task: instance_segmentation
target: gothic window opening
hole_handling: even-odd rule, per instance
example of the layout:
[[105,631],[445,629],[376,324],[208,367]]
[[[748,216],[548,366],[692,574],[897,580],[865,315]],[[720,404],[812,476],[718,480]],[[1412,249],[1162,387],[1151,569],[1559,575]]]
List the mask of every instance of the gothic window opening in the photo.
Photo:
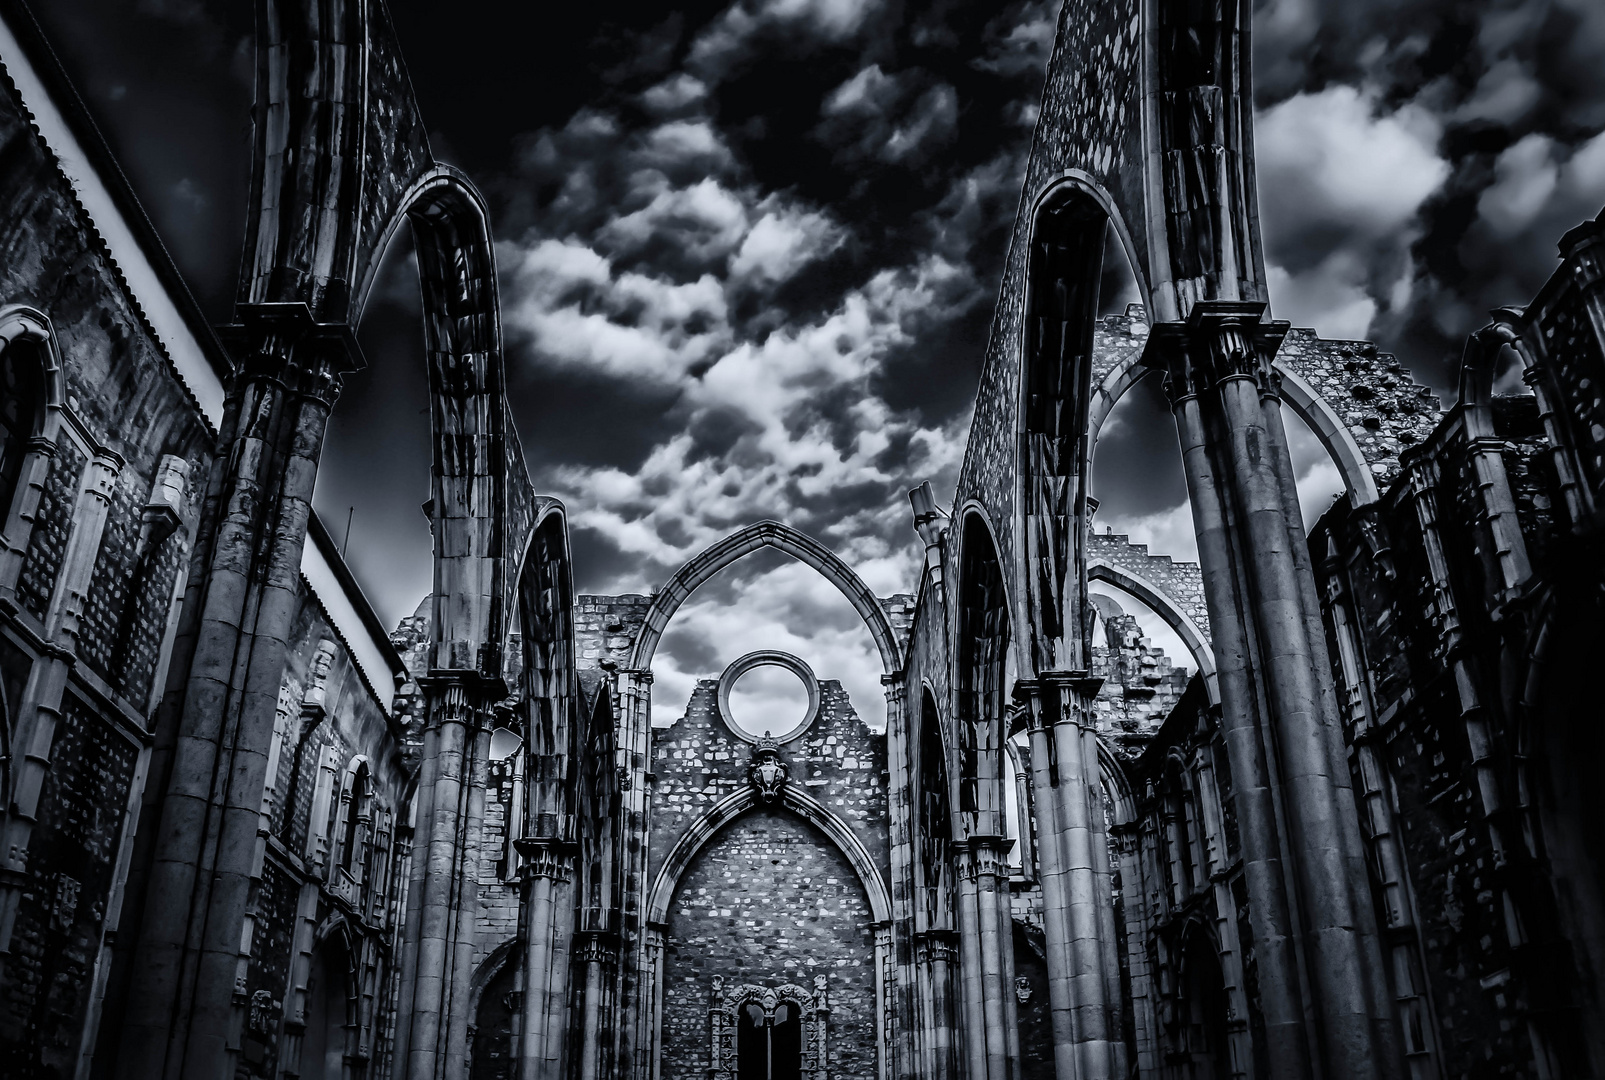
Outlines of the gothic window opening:
[[37,432],[44,393],[38,343],[19,339],[0,351],[0,528],[4,525],[16,495],[28,442]]
[[1003,826],[1001,779],[1004,677],[1009,635],[1008,613],[1000,564],[989,532],[981,518],[973,514],[966,517],[960,599],[960,655],[957,703],[960,753],[959,812],[966,815],[971,831],[1000,832]]
[[366,762],[359,764],[350,781],[344,808],[345,812],[340,841],[340,868],[351,875],[366,866],[359,849],[365,846],[366,835],[371,813],[370,808],[371,786]]
[[575,713],[575,692],[571,650],[572,591],[562,529],[556,518],[549,518],[535,531],[518,586],[518,624],[521,634],[521,677],[525,685],[524,763],[525,837],[570,839],[572,809],[579,774],[571,765],[579,757],[581,732]]
[[738,1052],[738,1080],[802,1080],[803,1035],[801,1013],[793,1003],[783,1002],[776,1006],[773,1018],[766,1018],[762,1006],[751,1002],[739,1011],[737,1036]]
[[922,903],[925,929],[950,929],[953,908],[952,827],[947,771],[939,717],[934,699],[929,690],[922,691],[922,707],[919,751],[920,787],[917,834],[923,886]]
[[711,1024],[710,1077],[721,1080],[826,1080],[830,1068],[826,1039],[830,1009],[823,975],[816,975],[812,992],[801,986],[789,984],[775,988],[748,984],[737,987],[727,996],[722,978],[714,977],[709,1013]]
[[1107,218],[1100,208],[1083,197],[1043,211],[1034,227],[1026,319],[1021,465],[1024,472],[1029,601],[1034,654],[1039,671],[1078,666],[1070,657],[1058,657],[1055,644],[1064,640],[1069,606],[1066,588],[1075,589],[1075,521],[1083,492],[1082,437],[1087,427],[1094,330],[1098,309]]

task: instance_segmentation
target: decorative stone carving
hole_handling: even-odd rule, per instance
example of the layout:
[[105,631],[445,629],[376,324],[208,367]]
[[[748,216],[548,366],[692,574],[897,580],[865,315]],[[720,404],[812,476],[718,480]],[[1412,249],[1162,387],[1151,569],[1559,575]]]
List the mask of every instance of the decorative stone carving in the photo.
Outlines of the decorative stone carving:
[[780,758],[778,743],[767,734],[758,743],[748,770],[748,779],[758,794],[765,802],[773,802],[780,793],[789,778],[789,766]]
[[762,1011],[765,1026],[775,1023],[777,1008],[785,1002],[799,1009],[805,1034],[801,1074],[805,1080],[828,1080],[828,1051],[826,1039],[830,1011],[827,1003],[826,976],[817,974],[813,979],[814,992],[792,983],[770,988],[747,983],[726,990],[723,977],[713,976],[709,1007],[711,1038],[709,1076],[714,1080],[735,1080],[737,1067],[737,1029],[741,1010],[750,1004],[757,1004]]
[[1025,1005],[1030,1001],[1033,995],[1033,990],[1028,977],[1020,976],[1015,979],[1015,994],[1019,1005]]

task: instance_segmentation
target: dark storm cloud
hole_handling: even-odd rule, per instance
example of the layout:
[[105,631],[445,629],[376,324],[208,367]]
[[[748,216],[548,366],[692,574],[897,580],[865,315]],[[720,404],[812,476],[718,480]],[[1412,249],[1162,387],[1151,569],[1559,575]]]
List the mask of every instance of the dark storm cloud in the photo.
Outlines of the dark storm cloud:
[[[488,194],[495,216],[514,407],[537,485],[568,503],[582,589],[644,591],[731,528],[761,517],[782,518],[834,545],[879,594],[912,587],[907,488],[928,477],[952,490],[1059,5],[1052,0],[723,0],[678,5],[673,12],[610,0],[543,10],[541,33],[506,32],[507,6],[458,0],[451,19],[426,0],[394,0],[391,7],[437,154],[467,168]],[[1553,267],[1554,240],[1605,201],[1605,5],[1596,0],[1260,0],[1254,34],[1261,202],[1274,309],[1329,336],[1373,336],[1440,387],[1462,339],[1494,304],[1523,302]],[[220,0],[53,0],[43,11],[176,255],[220,321],[233,288],[248,158],[249,6]],[[743,561],[683,607],[659,682],[666,698],[760,644],[794,649],[825,677],[842,677],[859,705],[879,696],[872,648],[843,599],[796,564]],[[1156,387],[1144,387],[1110,420],[1096,478],[1102,523],[1188,555],[1190,522],[1175,461],[1175,432]],[[351,559],[390,609],[410,609],[384,529],[359,551],[363,522],[413,519],[412,474],[393,469],[405,384],[360,391],[381,405],[369,443],[338,426],[324,502],[359,504]],[[374,359],[401,365],[416,309],[377,299],[363,333]],[[1313,505],[1326,498],[1329,467],[1295,434],[1302,492]],[[1112,250],[1104,311],[1121,311],[1136,295]],[[364,483],[395,473],[394,492],[361,505]],[[343,402],[339,415],[360,420],[378,406]]]
[[[1261,190],[1269,252],[1287,275],[1280,283],[1297,310],[1326,314],[1346,331],[1368,332],[1439,386],[1448,386],[1464,335],[1486,321],[1489,307],[1525,302],[1555,267],[1555,239],[1605,204],[1605,6],[1594,0],[1366,0],[1342,4],[1270,0],[1257,4],[1256,77],[1260,109]],[[1266,176],[1266,119],[1284,118],[1281,145],[1272,131],[1272,157],[1282,150],[1284,185]],[[1277,192],[1313,191],[1313,202]]]

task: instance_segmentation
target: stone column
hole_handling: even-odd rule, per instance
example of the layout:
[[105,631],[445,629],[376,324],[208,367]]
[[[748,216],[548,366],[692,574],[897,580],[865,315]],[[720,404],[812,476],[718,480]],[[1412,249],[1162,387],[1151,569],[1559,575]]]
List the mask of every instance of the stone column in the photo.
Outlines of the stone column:
[[886,695],[888,782],[887,789],[891,876],[893,969],[888,990],[891,997],[892,1074],[902,1080],[916,1080],[921,1074],[915,1046],[914,1000],[916,984],[912,944],[914,925],[914,867],[913,806],[910,789],[909,750],[910,745],[906,686],[901,675],[882,674],[882,682]]
[[524,982],[522,1036],[518,1056],[518,1080],[561,1080],[563,1073],[563,1045],[567,1027],[569,947],[575,918],[570,891],[576,846],[566,839],[547,837],[521,838],[516,844],[523,859],[521,903],[525,912],[523,950]]
[[113,489],[124,463],[118,455],[105,450],[93,456],[81,479],[69,537],[45,621],[45,645],[31,669],[17,709],[17,724],[13,745],[19,759],[3,824],[3,846],[0,850],[0,979],[4,978],[16,913],[27,878],[28,853],[44,783],[51,770],[53,745],[67,683],[77,659],[79,627],[107,519]]
[[957,958],[954,931],[932,928],[919,934],[916,941],[916,954],[924,987],[921,996],[924,1013],[921,1024],[922,1036],[920,1064],[915,1074],[925,1080],[956,1080],[958,1073],[956,1034],[953,1010],[954,999],[953,974]]
[[969,1080],[1012,1080],[1018,1067],[1017,1000],[1014,993],[1012,919],[1009,902],[1007,853],[1012,843],[1005,835],[972,836],[955,844],[958,885],[958,911],[964,1008],[964,1044]]
[[1063,840],[1064,826],[1060,785],[1061,780],[1054,728],[1070,719],[1063,716],[1057,688],[1047,688],[1040,682],[1022,682],[1016,685],[1015,695],[1026,699],[1038,848],[1038,878],[1042,892],[1042,913],[1056,1077],[1072,1080],[1077,1076],[1078,1042],[1071,931],[1069,918],[1070,892]]
[[611,1003],[610,976],[617,962],[618,944],[616,935],[603,931],[589,931],[581,936],[576,949],[576,959],[583,967],[581,1042],[578,1054],[578,1080],[602,1080],[612,1073],[605,1068],[604,1050],[611,1045],[603,1030],[605,1012]]
[[395,1074],[410,1080],[458,1080],[466,1074],[474,925],[478,907],[477,872],[492,705],[506,696],[503,683],[470,670],[436,670],[419,682],[427,697],[427,716],[419,784],[416,845],[404,933]]
[[1271,364],[1288,324],[1261,322],[1262,303],[1210,302],[1196,304],[1187,323],[1156,324],[1150,337],[1150,363],[1163,365],[1177,420],[1219,668],[1224,736],[1230,757],[1272,1075],[1293,1080],[1321,1075],[1360,1079],[1398,1077],[1400,1058],[1326,653],[1280,409],[1279,378]]
[[141,825],[152,829],[142,889],[140,932],[131,960],[129,989],[115,1068],[119,1077],[215,1078],[226,1068],[226,1040],[232,1014],[241,934],[252,873],[267,755],[300,589],[300,561],[323,434],[341,375],[353,365],[341,328],[315,326],[304,304],[275,304],[246,309],[245,343],[231,383],[202,531],[158,731],[151,800]]
[[[1050,1008],[1054,1034],[1056,1075],[1063,1080],[1101,1080],[1115,1076],[1119,1036],[1113,1013],[1118,1004],[1118,959],[1108,955],[1113,929],[1113,908],[1092,702],[1102,682],[1082,672],[1046,672],[1037,680],[1018,684],[1015,696],[1025,699],[1032,746],[1031,758],[1038,825],[1038,847]],[[1108,968],[1111,958],[1116,966],[1111,980]]]
[[620,781],[621,835],[624,839],[621,861],[620,962],[615,978],[618,1022],[611,1034],[616,1075],[627,1080],[646,1080],[650,1076],[653,1035],[651,1004],[654,988],[648,957],[648,932],[644,923],[650,883],[647,877],[651,782],[651,734],[650,717],[652,674],[649,670],[628,669],[617,671],[617,713],[616,768]]

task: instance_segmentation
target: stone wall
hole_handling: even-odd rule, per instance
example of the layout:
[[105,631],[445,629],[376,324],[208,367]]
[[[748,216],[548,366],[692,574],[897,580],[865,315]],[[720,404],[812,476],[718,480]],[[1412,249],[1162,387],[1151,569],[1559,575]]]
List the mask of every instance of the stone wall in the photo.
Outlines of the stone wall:
[[[813,975],[825,974],[831,1003],[830,1034],[832,1076],[874,1076],[876,1029],[874,921],[864,884],[839,848],[813,825],[780,805],[760,803],[713,836],[684,872],[670,902],[664,954],[664,993],[661,1028],[665,1076],[704,1076],[710,1034],[707,1008],[714,974],[723,976],[727,990],[744,983],[773,986],[792,981],[811,990]],[[861,721],[838,681],[820,682],[820,710],[812,725],[779,748],[792,784],[843,821],[867,850],[884,887],[889,875],[885,739]],[[753,745],[731,733],[718,713],[716,681],[699,682],[682,717],[670,727],[653,731],[655,783],[649,841],[650,881],[655,881],[665,858],[683,833],[714,804],[747,786]]]
[[662,1037],[664,1077],[705,1077],[710,1039],[708,1008],[713,976],[722,976],[727,992],[743,984],[775,986],[791,983],[812,990],[815,975],[825,975],[831,1008],[828,1032],[831,1077],[873,1077],[875,1073],[875,972],[872,918],[862,884],[842,853],[819,830],[783,808],[760,806],[715,836],[687,869],[670,910],[665,935]]
[[1170,657],[1146,638],[1135,618],[1118,609],[1110,599],[1099,597],[1100,606],[1107,609],[1101,623],[1103,630],[1102,640],[1093,643],[1091,675],[1104,680],[1093,703],[1098,730],[1116,756],[1129,761],[1139,755],[1187,689],[1189,677],[1186,671],[1175,667]]
[[[862,723],[837,680],[822,680],[819,715],[808,729],[781,746],[781,756],[790,768],[790,782],[842,819],[866,847],[884,879],[888,872],[885,739]],[[654,730],[653,770],[656,779],[650,835],[650,880],[654,880],[666,856],[685,829],[713,805],[746,785],[752,745],[732,735],[718,714],[716,681],[703,679],[695,689],[684,715],[669,728]]]
[[[59,353],[59,400],[47,415],[43,399],[24,404],[41,415],[49,452],[40,469],[37,507],[14,523],[6,544],[23,555],[2,585],[13,595],[0,604],[0,669],[9,715],[8,801],[29,798],[17,787],[29,768],[40,768],[37,805],[6,807],[9,873],[0,879],[16,913],[0,979],[0,1055],[7,1077],[55,1078],[75,1075],[81,1055],[93,1049],[96,1022],[132,846],[132,822],[148,769],[151,707],[163,680],[176,593],[183,580],[214,439],[115,260],[6,77],[0,79],[0,308],[25,304],[45,317]],[[164,466],[188,471],[189,483],[173,497],[174,529],[158,536],[143,528],[153,485]],[[74,533],[89,528],[103,505],[106,523],[74,565],[70,558]],[[58,702],[46,699],[44,672],[56,666],[65,687]],[[16,748],[41,732],[45,759],[27,758]],[[71,574],[83,574],[78,597],[57,596]],[[46,361],[50,347],[17,342],[9,346]],[[0,506],[0,527],[10,523],[13,505]],[[51,623],[52,600],[70,617]],[[13,500],[26,507],[26,485],[20,483]]]

